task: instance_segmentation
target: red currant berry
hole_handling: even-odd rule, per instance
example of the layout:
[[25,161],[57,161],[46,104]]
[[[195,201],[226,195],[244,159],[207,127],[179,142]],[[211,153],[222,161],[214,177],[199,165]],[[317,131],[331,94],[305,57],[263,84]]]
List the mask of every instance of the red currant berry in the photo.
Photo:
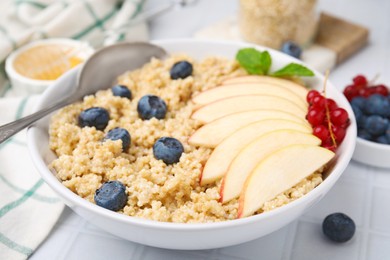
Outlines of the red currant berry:
[[331,137],[330,137],[322,143],[322,147],[323,147],[334,152],[336,151],[336,146],[333,142],[333,141]]
[[359,86],[365,86],[369,83],[368,82],[365,76],[361,75],[358,75],[354,77],[353,80],[354,85]]
[[317,96],[318,96],[322,95],[316,90],[310,90],[307,95],[306,99],[309,104],[313,103],[312,102],[312,99]]
[[381,84],[381,85],[374,86],[373,88],[374,90],[372,91],[376,94],[381,94],[379,95],[387,96],[389,94],[389,90],[388,89],[385,85]]
[[312,90],[308,92],[307,97],[307,99],[306,97],[308,103],[311,105],[313,101],[314,98],[318,96],[321,96],[321,93],[316,90]]
[[323,147],[333,152],[335,152],[337,147],[336,146],[332,144],[333,145],[324,145]]
[[326,98],[320,95],[321,96],[315,96],[312,100],[312,104],[311,104],[313,108],[323,109],[325,108]]
[[343,140],[345,137],[346,133],[346,129],[342,128],[341,126],[333,125],[332,126],[332,131],[337,143],[340,144]]
[[327,127],[323,125],[319,125],[313,128],[313,135],[314,135],[320,139],[321,139],[322,143],[324,143],[330,136],[330,135],[329,131]]
[[358,95],[366,98],[372,95],[373,93],[374,95],[373,90],[373,88],[371,87],[367,88],[360,89],[358,92]]
[[350,85],[346,87],[343,92],[345,96],[348,100],[349,101],[351,101],[354,97],[358,96],[358,90],[354,87],[356,86]]
[[342,128],[347,129],[350,124],[350,120],[348,118],[347,122],[341,125]]
[[321,109],[316,108],[312,108],[308,110],[307,119],[308,121],[313,127],[316,126],[323,124],[325,117],[325,111],[324,111]]
[[332,111],[338,108],[338,106],[334,100],[329,98],[326,99],[326,104],[330,112],[331,111]]
[[349,118],[348,119],[348,114],[345,109],[341,108],[338,108],[330,112],[330,119],[332,123],[333,124],[338,126],[342,126],[343,125],[347,122]]

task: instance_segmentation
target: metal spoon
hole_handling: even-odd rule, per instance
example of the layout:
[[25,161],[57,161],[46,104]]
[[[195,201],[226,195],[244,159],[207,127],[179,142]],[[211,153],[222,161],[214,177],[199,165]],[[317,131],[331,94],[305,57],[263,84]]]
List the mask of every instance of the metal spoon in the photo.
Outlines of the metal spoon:
[[96,52],[85,62],[78,75],[78,86],[72,93],[48,107],[25,117],[2,126],[0,126],[0,144],[12,136],[41,118],[58,109],[79,100],[85,96],[92,94],[100,90],[109,88],[119,75],[127,71],[136,69],[149,62],[152,57],[160,58],[164,58],[167,54],[165,50],[158,46],[149,43],[141,42],[126,42],[108,46],[101,49]]

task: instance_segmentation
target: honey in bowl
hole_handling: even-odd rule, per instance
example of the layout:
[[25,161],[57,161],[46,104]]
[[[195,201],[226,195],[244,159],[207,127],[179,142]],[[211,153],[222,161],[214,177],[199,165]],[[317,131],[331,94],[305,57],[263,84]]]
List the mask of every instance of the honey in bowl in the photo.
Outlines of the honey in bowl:
[[63,44],[59,44],[54,44],[38,45],[30,48],[19,54],[15,59],[13,63],[14,69],[20,74],[26,77],[37,80],[54,80],[58,78],[67,71],[76,66],[84,61],[84,59],[80,57],[81,51],[80,46],[72,46]]

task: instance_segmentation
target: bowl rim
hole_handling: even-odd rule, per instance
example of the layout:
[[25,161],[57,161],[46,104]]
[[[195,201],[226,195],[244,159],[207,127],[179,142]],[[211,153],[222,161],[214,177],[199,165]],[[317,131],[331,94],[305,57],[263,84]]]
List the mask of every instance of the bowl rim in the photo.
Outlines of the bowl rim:
[[14,60],[22,53],[32,48],[37,46],[48,45],[52,45],[59,44],[73,46],[84,46],[86,53],[93,52],[93,48],[88,43],[66,38],[52,38],[48,39],[44,39],[31,42],[14,51],[6,58],[5,65],[5,69],[7,74],[9,78],[14,79],[29,85],[36,86],[48,85],[52,84],[57,80],[43,80],[33,79],[25,76],[16,71],[14,67]]
[[385,144],[379,143],[372,141],[366,140],[358,136],[356,140],[358,142],[363,145],[369,146],[376,149],[380,149],[381,150],[390,152],[390,144]]
[[[115,221],[147,228],[156,228],[162,230],[190,231],[194,230],[199,231],[203,230],[231,228],[264,220],[286,212],[292,208],[304,202],[310,203],[310,200],[314,200],[319,197],[323,190],[332,187],[348,165],[352,157],[356,142],[356,122],[353,114],[350,113],[352,111],[345,97],[340,94],[340,98],[347,104],[351,121],[349,138],[351,142],[346,148],[343,157],[345,159],[342,164],[337,164],[330,175],[321,183],[312,190],[303,196],[287,204],[267,212],[239,219],[228,220],[219,222],[201,223],[182,223],[164,222],[129,216],[108,210],[98,206],[78,196],[63,185],[52,173],[39,154],[38,146],[35,140],[38,130],[33,126],[29,127],[27,133],[28,138],[27,142],[31,157],[41,176],[50,187],[64,199],[89,211],[102,217],[108,218]],[[278,53],[297,63],[303,64],[315,73],[315,77],[322,81],[324,80],[324,76],[309,65],[299,60],[273,49],[254,44],[235,41],[209,40],[205,40],[185,38],[156,40],[150,42],[157,45],[162,44],[184,44],[195,43],[210,44],[229,45],[238,48],[252,47],[263,50],[267,50],[271,53]],[[63,81],[73,73],[76,74],[80,67],[68,71],[62,76],[55,85],[61,85],[61,81]],[[43,94],[36,107],[40,108],[41,102],[51,96],[50,86]],[[327,85],[334,89],[336,89],[328,78]]]

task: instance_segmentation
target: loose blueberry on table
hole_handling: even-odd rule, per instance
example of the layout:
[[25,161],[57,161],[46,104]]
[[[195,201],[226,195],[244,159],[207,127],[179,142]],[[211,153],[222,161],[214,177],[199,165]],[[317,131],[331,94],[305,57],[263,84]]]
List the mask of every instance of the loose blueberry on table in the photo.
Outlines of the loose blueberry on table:
[[349,101],[354,112],[358,127],[358,136],[363,139],[383,144],[390,144],[390,97],[388,88],[384,84],[375,85],[371,85],[363,75],[358,75],[353,78],[353,83],[345,88],[343,92]]
[[117,96],[127,98],[131,100],[132,98],[132,94],[131,90],[126,87],[127,86],[121,85],[117,85],[113,87],[111,89],[114,96]]
[[117,127],[111,130],[107,133],[104,139],[105,140],[122,140],[122,149],[125,153],[129,148],[131,143],[131,137],[129,133],[126,129]]
[[184,151],[183,144],[182,146],[181,142],[174,138],[170,137],[162,137],[157,140],[153,146],[153,151],[154,157],[158,160],[163,160],[165,164],[173,164],[179,162],[181,156]]
[[103,108],[99,107],[92,107],[81,112],[78,118],[78,123],[80,127],[94,127],[98,130],[104,130],[105,128],[108,124],[110,118],[107,110]]
[[100,188],[96,190],[94,198],[96,204],[102,207],[113,211],[116,211],[120,210],[126,205],[127,201],[126,188],[124,184],[119,181],[110,181],[103,183],[103,184]]
[[193,69],[193,68],[192,64],[187,61],[180,61],[176,63],[175,63],[171,69],[170,72],[170,77],[175,80],[178,79],[183,79],[187,77],[192,75]]
[[335,213],[328,215],[324,220],[322,225],[323,233],[324,233],[326,237],[335,242],[339,242],[340,243],[348,241],[352,238],[355,232],[356,227],[354,222],[350,217],[345,214],[341,213]]
[[164,119],[167,111],[167,106],[164,100],[157,96],[153,95],[145,95],[139,100],[137,108],[138,113],[140,118],[144,120],[148,120],[154,117],[158,119]]

